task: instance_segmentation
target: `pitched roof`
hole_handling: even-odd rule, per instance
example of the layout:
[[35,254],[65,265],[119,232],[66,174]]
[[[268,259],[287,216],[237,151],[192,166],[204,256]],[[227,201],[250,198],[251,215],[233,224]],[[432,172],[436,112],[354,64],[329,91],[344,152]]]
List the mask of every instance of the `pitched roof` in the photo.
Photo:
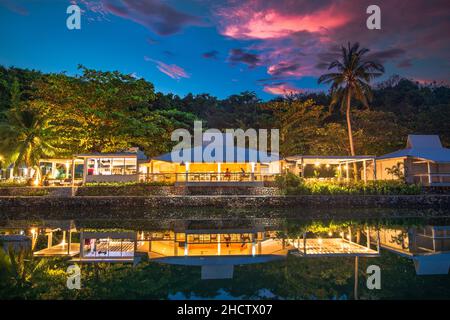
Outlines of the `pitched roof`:
[[409,135],[407,141],[407,148],[399,150],[376,158],[379,159],[383,159],[405,157],[414,157],[441,163],[450,163],[450,149],[443,147],[440,140],[439,136],[435,135]]
[[[235,147],[228,147],[224,144],[222,147],[222,157],[223,161],[216,161],[226,163],[243,162],[270,162],[279,160],[279,156],[276,154],[266,154],[255,149]],[[204,145],[185,149],[180,152],[180,159],[185,157],[192,160],[188,162],[214,162],[208,159],[220,158],[219,156],[215,151],[211,153],[212,149],[207,151],[208,144],[202,144]],[[170,152],[153,158],[151,159],[168,162],[181,162],[172,158],[172,153]],[[195,156],[196,154],[201,155],[202,161],[198,161]],[[271,157],[271,161],[267,161],[266,157]],[[207,157],[204,157],[205,153]]]

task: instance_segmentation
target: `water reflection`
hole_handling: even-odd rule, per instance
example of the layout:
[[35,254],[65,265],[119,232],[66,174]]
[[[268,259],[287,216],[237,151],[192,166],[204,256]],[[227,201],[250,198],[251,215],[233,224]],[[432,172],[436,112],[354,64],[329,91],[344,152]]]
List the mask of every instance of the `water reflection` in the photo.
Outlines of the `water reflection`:
[[450,226],[441,226],[425,225],[423,226],[418,226],[398,228],[390,228],[386,227],[380,229],[380,241],[383,248],[409,258],[413,260],[417,275],[431,275],[448,274],[450,266]]
[[380,256],[380,250],[387,250],[412,259],[418,275],[433,274],[448,274],[450,263],[450,226],[424,224],[419,226],[371,221],[358,222],[352,221],[301,221],[281,219],[242,219],[238,220],[180,220],[86,221],[64,220],[24,221],[12,220],[0,222],[0,240],[5,250],[30,249],[35,257],[65,257],[72,262],[85,263],[131,263],[135,265],[143,261],[153,261],[158,263],[201,267],[201,279],[224,279],[233,278],[234,265],[256,264],[286,259],[289,254],[299,259],[323,257],[360,257],[371,258]]

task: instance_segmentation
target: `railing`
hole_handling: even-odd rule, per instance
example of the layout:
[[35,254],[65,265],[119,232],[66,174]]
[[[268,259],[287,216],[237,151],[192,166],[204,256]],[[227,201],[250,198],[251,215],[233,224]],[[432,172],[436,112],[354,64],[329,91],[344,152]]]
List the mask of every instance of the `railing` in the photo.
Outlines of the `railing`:
[[423,185],[438,184],[450,184],[450,173],[431,173],[429,174],[426,173],[422,174],[417,174],[413,175],[413,179],[414,183],[419,183]]
[[237,172],[222,173],[212,172],[192,172],[188,173],[154,173],[140,174],[139,180],[145,182],[255,182],[274,181],[276,174],[249,173]]

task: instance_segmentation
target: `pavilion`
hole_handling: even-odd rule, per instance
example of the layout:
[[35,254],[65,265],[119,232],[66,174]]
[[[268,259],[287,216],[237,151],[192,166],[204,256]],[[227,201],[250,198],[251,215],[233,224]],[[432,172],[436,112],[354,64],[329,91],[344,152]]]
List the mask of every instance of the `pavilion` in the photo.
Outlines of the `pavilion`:
[[[284,159],[286,167],[288,171],[300,176],[303,178],[311,178],[315,170],[316,171],[323,171],[328,174],[326,178],[318,178],[321,179],[334,179],[350,181],[349,180],[356,175],[350,173],[353,169],[354,165],[358,166],[361,173],[361,179],[365,181],[369,180],[369,168],[376,168],[375,164],[378,159],[374,156],[331,156],[309,155],[297,155],[293,156],[289,156]],[[376,171],[372,171],[370,175],[372,177],[376,177]]]
[[412,183],[421,184],[425,186],[450,186],[450,149],[443,147],[438,135],[409,135],[407,141],[406,148],[401,150],[378,157],[376,163],[376,172],[378,172],[377,179],[387,180],[404,179],[408,183]]

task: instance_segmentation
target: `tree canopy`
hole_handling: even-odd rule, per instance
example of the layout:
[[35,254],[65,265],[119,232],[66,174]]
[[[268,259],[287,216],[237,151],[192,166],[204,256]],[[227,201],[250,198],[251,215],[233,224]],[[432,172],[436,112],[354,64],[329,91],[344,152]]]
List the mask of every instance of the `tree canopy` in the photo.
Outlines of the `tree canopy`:
[[[205,128],[256,128],[280,128],[280,147],[282,156],[298,154],[340,155],[349,153],[350,148],[347,137],[345,115],[328,107],[332,101],[330,93],[306,93],[277,98],[264,102],[253,92],[244,92],[222,99],[206,94],[189,94],[183,97],[169,93],[155,92],[153,84],[148,81],[115,71],[99,71],[80,66],[80,76],[70,76],[64,73],[54,73],[48,74],[33,70],[0,67],[0,122],[4,129],[1,134],[4,143],[20,145],[19,130],[14,135],[10,129],[18,124],[18,115],[31,116],[40,124],[41,150],[33,154],[37,156],[65,156],[82,152],[106,152],[123,150],[133,146],[141,147],[150,157],[170,150],[173,144],[170,139],[171,132],[177,128],[192,129],[194,120],[202,120]],[[369,110],[363,103],[355,101],[351,111],[356,154],[380,155],[403,147],[407,134],[439,134],[445,146],[450,144],[450,88],[442,84],[434,83],[423,85],[398,76],[394,76],[372,88],[373,99]],[[17,152],[17,148],[4,148],[0,153],[6,158]]]

